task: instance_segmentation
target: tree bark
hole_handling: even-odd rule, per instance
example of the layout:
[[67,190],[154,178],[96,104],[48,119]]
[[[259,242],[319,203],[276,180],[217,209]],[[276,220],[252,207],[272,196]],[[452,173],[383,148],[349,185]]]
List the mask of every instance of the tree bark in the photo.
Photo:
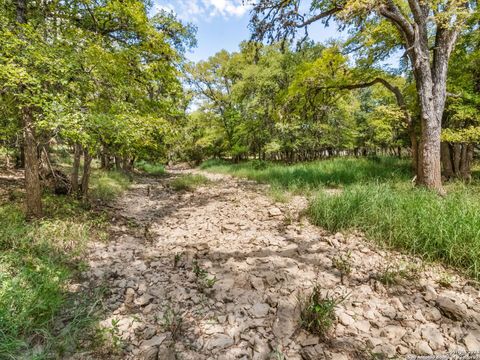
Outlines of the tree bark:
[[450,144],[446,142],[442,142],[441,145],[441,153],[442,165],[443,175],[446,180],[450,179],[454,177],[454,171],[453,167],[452,154],[450,150]]
[[119,156],[115,155],[114,157],[115,163],[115,167],[117,171],[121,171],[122,170],[121,163],[121,158]]
[[39,169],[37,145],[33,120],[33,115],[30,107],[24,107],[22,110],[22,116],[24,140],[25,164],[25,178],[26,200],[26,207],[27,217],[32,218],[40,218],[43,214],[41,198],[41,186],[39,173]]
[[71,181],[71,192],[73,196],[78,196],[79,186],[79,171],[82,152],[82,149],[80,144],[76,143],[74,145],[74,159],[72,168]]
[[81,187],[82,191],[82,200],[84,201],[88,201],[89,179],[90,179],[92,158],[88,150],[84,150],[84,166],[83,170]]
[[473,144],[463,144],[460,171],[460,177],[465,181],[470,181],[471,179],[471,166],[473,159],[474,152],[474,148]]

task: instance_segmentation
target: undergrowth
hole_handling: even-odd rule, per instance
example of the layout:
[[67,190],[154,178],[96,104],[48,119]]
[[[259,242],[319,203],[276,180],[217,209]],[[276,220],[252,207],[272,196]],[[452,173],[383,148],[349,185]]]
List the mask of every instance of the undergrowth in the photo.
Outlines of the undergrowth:
[[130,178],[125,174],[121,172],[115,171],[107,171],[97,170],[92,173],[91,180],[91,190],[92,198],[97,200],[106,201],[110,201],[119,195],[128,188],[131,183]]
[[310,190],[317,190],[324,187],[344,187],[349,185],[362,183],[366,184],[389,181],[405,181],[411,178],[408,160],[395,158],[378,158],[374,159],[362,158],[336,158],[319,161],[289,165],[284,164],[253,161],[235,164],[219,160],[213,160],[207,161],[200,166],[203,169],[214,172],[230,174],[269,184],[274,188],[297,192],[304,192]]
[[169,182],[169,186],[176,191],[193,191],[199,186],[208,184],[210,181],[205,176],[197,174],[188,174],[177,177]]
[[[95,306],[87,299],[69,289],[69,283],[82,266],[81,256],[88,240],[92,238],[103,239],[106,235],[104,224],[105,218],[104,214],[85,211],[81,204],[67,197],[45,195],[44,202],[46,216],[43,220],[27,222],[20,206],[15,203],[0,206],[0,359],[26,358],[31,359],[45,359],[56,358],[75,348],[79,340],[93,320]],[[70,320],[59,326],[59,319],[65,317]]]
[[135,165],[137,169],[149,175],[155,176],[164,175],[165,173],[165,168],[163,165],[159,164],[154,164],[144,161],[140,161],[135,164]]
[[476,190],[463,187],[452,189],[444,199],[429,191],[388,184],[372,184],[368,186],[360,185],[345,189],[343,193],[333,196],[321,192],[312,202],[309,209],[310,216],[316,224],[334,232],[356,229],[365,233],[368,237],[388,246],[406,250],[415,255],[421,256],[428,260],[440,260],[455,267],[465,270],[476,279],[480,278],[480,198]]
[[301,310],[301,324],[304,329],[324,339],[328,337],[336,319],[335,311],[336,307],[344,301],[346,297],[335,296],[327,294],[322,294],[321,289],[319,285],[315,285],[312,291],[308,296],[299,299]]

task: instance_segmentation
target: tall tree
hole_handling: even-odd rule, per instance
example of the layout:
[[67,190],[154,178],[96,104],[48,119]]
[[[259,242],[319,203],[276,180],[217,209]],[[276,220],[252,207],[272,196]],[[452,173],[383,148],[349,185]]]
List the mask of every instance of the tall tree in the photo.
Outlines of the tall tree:
[[[395,27],[400,35],[397,46],[403,48],[409,59],[416,82],[421,112],[421,134],[417,175],[417,183],[442,193],[440,149],[441,124],[445,106],[447,91],[447,75],[449,59],[466,19],[471,16],[477,5],[476,1],[454,0],[425,1],[419,0],[383,0],[379,1],[345,0],[314,0],[310,1],[294,0],[253,0],[253,13],[251,24],[255,39],[285,40],[294,36],[299,28],[306,28],[312,23],[321,21],[326,24],[333,18],[343,27],[350,27],[356,31],[362,31],[371,26],[384,27],[386,23]],[[304,12],[300,10],[308,6],[310,11]]]

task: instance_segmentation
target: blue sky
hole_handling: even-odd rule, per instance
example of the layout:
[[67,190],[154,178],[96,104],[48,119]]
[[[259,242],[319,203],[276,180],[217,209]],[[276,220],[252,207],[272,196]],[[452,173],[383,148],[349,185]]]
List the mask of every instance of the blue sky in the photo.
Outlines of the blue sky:
[[[247,6],[242,5],[242,0],[155,0],[153,12],[162,9],[175,12],[181,20],[192,23],[197,26],[198,30],[197,35],[198,47],[188,54],[188,58],[193,61],[205,60],[210,56],[222,49],[230,51],[236,51],[240,42],[249,38],[250,34],[247,27],[249,19],[249,10]],[[333,38],[337,38],[341,35],[335,30],[335,27],[324,28],[321,24],[315,24],[309,31],[310,37],[317,41],[324,41]]]

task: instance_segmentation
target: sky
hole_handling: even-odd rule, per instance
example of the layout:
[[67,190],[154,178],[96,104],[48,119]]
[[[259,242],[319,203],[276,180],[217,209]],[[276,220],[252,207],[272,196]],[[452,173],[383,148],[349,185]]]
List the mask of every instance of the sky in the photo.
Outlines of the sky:
[[[242,4],[242,0],[155,0],[153,14],[159,10],[173,11],[182,21],[192,23],[198,28],[197,35],[198,46],[186,55],[192,61],[196,61],[205,60],[219,51],[223,49],[230,51],[236,51],[241,41],[249,39],[250,35],[248,28],[249,16],[249,8]],[[316,24],[309,29],[310,37],[317,41],[324,41],[341,36],[334,27],[325,28],[320,24]]]

